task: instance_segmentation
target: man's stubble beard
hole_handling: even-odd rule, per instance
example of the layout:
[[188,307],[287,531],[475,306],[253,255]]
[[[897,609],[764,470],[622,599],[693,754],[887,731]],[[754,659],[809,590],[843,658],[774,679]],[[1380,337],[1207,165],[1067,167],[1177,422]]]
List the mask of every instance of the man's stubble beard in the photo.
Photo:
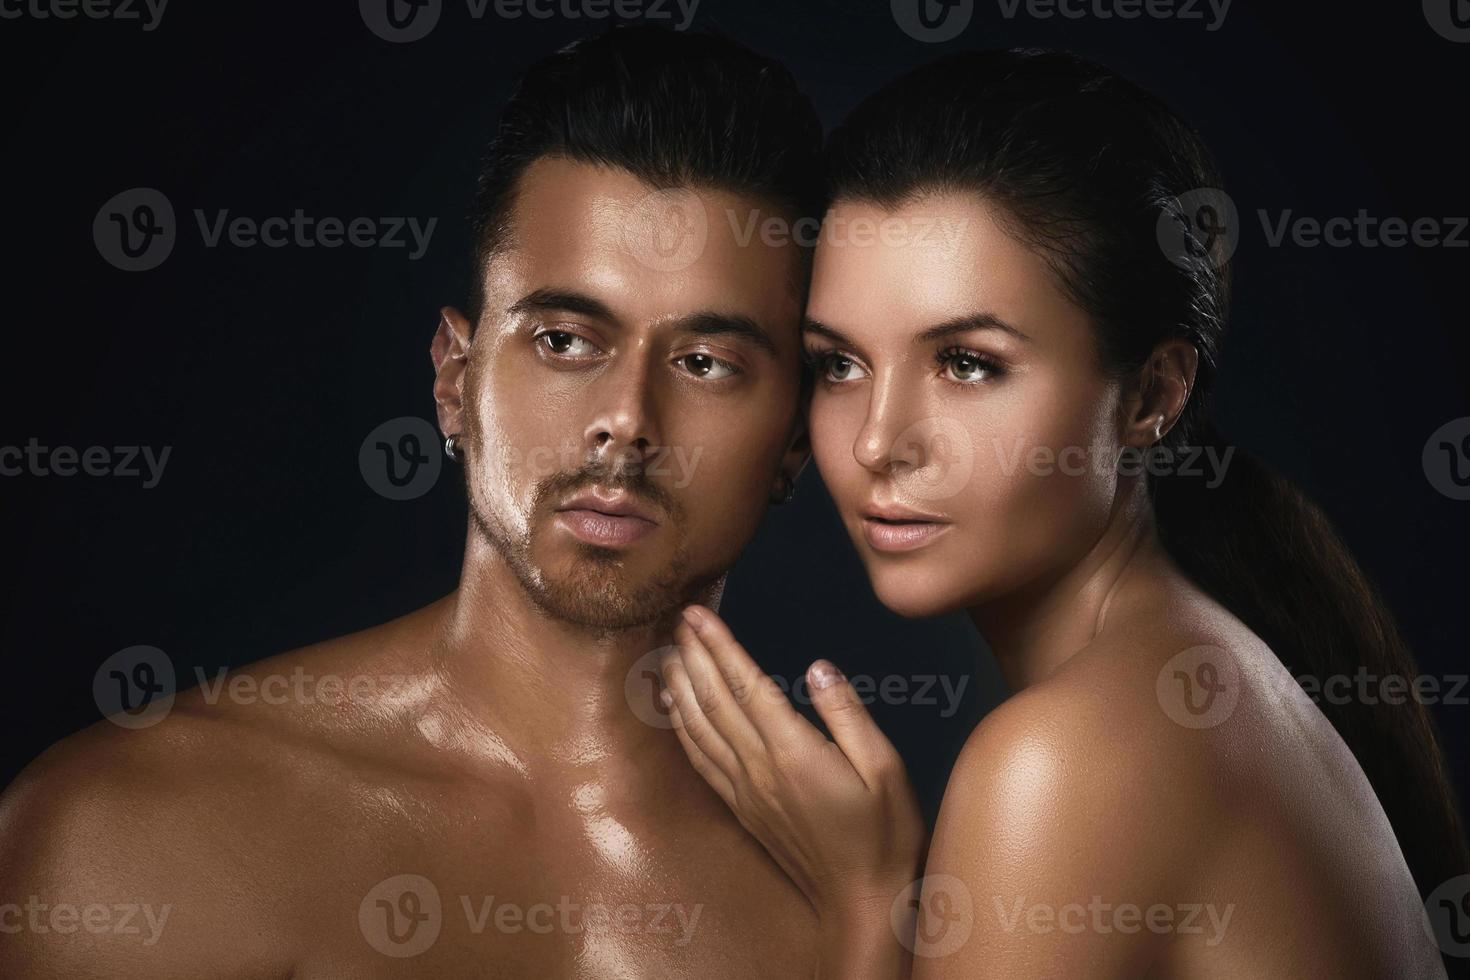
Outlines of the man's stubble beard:
[[[529,520],[524,536],[511,533],[471,492],[469,514],[479,532],[503,558],[525,592],[540,611],[553,618],[603,634],[653,625],[718,579],[723,572],[707,576],[708,581],[692,582],[688,580],[690,561],[688,545],[681,535],[672,558],[648,581],[633,583],[622,581],[621,559],[614,550],[577,543],[577,556],[570,572],[553,574],[536,564],[532,546],[537,524]],[[673,533],[683,526],[681,514],[673,510],[663,531]]]

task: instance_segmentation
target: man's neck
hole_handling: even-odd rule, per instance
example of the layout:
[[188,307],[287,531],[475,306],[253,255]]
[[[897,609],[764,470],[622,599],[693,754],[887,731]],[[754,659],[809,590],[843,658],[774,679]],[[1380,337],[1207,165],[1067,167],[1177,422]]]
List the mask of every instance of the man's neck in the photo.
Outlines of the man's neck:
[[[578,782],[590,767],[627,777],[628,791],[667,785],[670,778],[694,775],[656,697],[657,651],[668,646],[681,609],[674,607],[656,622],[624,630],[601,631],[555,618],[538,607],[498,551],[471,526],[460,587],[446,601],[431,654],[439,689],[458,728],[452,739],[498,765],[508,765],[529,779]],[[699,601],[718,602],[723,578]]]

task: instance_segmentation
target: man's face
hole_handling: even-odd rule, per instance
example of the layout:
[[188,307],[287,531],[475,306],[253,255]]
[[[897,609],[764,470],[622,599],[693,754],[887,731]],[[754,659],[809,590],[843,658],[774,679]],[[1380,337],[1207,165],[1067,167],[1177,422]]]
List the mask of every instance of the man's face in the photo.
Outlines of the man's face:
[[625,170],[548,157],[533,163],[519,180],[508,242],[485,269],[485,303],[474,333],[462,382],[464,448],[472,516],[541,607],[560,618],[605,630],[647,624],[695,595],[732,565],[765,511],[799,433],[799,301],[793,289],[798,259],[795,246],[741,233],[773,215],[749,199],[718,190],[684,189],[660,193]]

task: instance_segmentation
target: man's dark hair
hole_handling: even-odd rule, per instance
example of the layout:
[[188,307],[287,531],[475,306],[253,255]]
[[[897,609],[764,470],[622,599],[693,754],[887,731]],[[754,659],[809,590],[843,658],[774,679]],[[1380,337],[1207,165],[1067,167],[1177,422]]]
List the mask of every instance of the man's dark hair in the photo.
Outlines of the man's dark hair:
[[626,26],[572,44],[528,69],[504,109],[480,175],[471,218],[476,247],[469,317],[476,324],[483,307],[483,282],[487,262],[506,242],[518,179],[536,159],[552,155],[625,169],[656,188],[707,187],[748,195],[784,211],[793,220],[820,216],[823,192],[820,178],[821,126],[813,108],[785,67],[726,38],[650,27]]

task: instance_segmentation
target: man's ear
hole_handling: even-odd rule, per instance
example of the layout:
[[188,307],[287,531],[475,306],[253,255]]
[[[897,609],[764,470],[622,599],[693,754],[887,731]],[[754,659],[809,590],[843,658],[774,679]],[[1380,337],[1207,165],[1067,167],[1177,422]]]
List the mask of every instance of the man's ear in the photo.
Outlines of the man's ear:
[[[787,487],[794,487],[796,480],[805,467],[811,456],[809,432],[807,421],[807,398],[803,397],[792,426],[790,441],[783,457],[773,494],[779,497]],[[781,484],[782,480],[787,481],[784,488]]]
[[1186,340],[1175,338],[1164,342],[1157,346],[1139,372],[1122,403],[1122,445],[1144,449],[1157,442],[1173,427],[1187,404],[1193,389],[1198,360],[1198,350]]
[[436,375],[433,390],[440,430],[446,436],[463,431],[463,385],[468,359],[471,336],[471,326],[465,315],[455,308],[447,306],[441,309],[441,318],[432,340],[430,352]]

